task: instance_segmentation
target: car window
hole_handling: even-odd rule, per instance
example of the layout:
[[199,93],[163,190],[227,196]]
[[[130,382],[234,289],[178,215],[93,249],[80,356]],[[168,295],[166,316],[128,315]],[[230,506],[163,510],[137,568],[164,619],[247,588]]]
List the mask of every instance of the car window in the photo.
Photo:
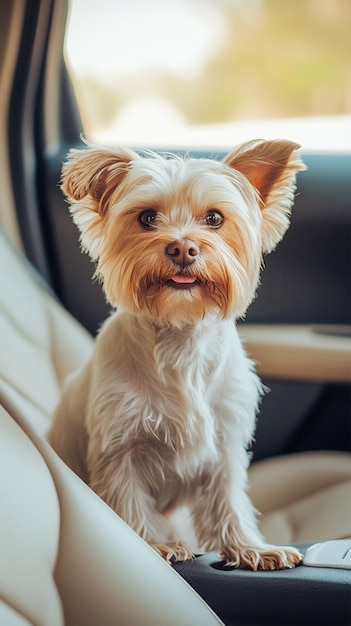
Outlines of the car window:
[[71,0],[65,47],[65,56],[75,89],[87,139],[98,142],[161,146],[225,147],[253,137],[291,137],[308,150],[349,150],[351,145],[351,3],[347,0],[193,0],[101,0]]

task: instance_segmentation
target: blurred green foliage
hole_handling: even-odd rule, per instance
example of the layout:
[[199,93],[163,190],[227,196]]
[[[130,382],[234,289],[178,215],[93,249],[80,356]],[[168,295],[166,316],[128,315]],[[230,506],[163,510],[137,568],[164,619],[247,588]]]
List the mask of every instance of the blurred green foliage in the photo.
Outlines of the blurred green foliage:
[[[87,125],[103,128],[108,126],[118,111],[129,101],[139,96],[156,95],[171,101],[180,110],[187,123],[204,124],[237,120],[336,114],[351,112],[351,0],[212,0],[225,17],[228,35],[216,54],[208,61],[200,76],[192,79],[181,78],[170,73],[156,71],[132,76],[122,84],[107,84],[92,76],[72,77],[79,104]],[[203,0],[188,0],[199,3]]]

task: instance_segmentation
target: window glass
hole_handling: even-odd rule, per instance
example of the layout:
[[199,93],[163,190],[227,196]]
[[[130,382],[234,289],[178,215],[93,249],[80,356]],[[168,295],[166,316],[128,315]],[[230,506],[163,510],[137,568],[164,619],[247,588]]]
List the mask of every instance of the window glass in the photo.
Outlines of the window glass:
[[65,56],[75,89],[87,139],[97,142],[137,145],[224,148],[254,137],[274,138],[285,137],[299,142],[306,150],[350,150],[351,143],[351,1],[346,0],[71,0],[65,47]]

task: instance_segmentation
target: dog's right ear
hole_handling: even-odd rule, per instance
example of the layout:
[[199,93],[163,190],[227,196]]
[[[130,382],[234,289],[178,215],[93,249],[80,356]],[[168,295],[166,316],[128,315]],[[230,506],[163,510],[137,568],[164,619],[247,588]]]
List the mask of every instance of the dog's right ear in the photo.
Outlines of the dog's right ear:
[[84,150],[72,149],[69,153],[68,158],[62,169],[62,183],[61,188],[70,203],[70,210],[73,220],[80,232],[80,240],[83,250],[89,253],[93,260],[97,260],[100,256],[104,233],[105,217],[108,211],[111,197],[126,176],[131,162],[140,158],[137,154],[128,149],[120,148],[114,149],[90,147]]
[[90,204],[89,208],[97,211],[101,217],[105,215],[111,195],[126,175],[130,162],[141,157],[126,148],[120,148],[113,150],[92,147],[84,150],[71,149],[62,170],[62,183],[61,188],[70,202],[78,202],[89,196],[94,201],[95,205]]

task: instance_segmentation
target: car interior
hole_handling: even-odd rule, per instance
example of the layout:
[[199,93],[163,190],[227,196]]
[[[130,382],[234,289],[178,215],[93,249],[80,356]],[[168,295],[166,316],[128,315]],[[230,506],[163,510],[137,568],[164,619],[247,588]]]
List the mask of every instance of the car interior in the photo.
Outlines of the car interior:
[[[254,572],[226,567],[216,553],[197,554],[194,559],[169,566],[146,544],[63,463],[45,439],[65,378],[88,358],[99,326],[109,313],[100,286],[92,281],[93,265],[81,252],[77,232],[59,186],[61,165],[71,147],[81,147],[82,123],[62,52],[69,4],[61,0],[6,0],[0,4],[0,187],[0,425],[0,626],[177,625],[202,626],[221,624],[231,625],[351,625],[351,301],[350,280],[351,258],[351,143],[349,152],[301,152],[308,169],[299,176],[291,227],[277,250],[266,259],[258,294],[238,330],[268,389],[258,419],[249,475],[250,496],[260,513],[260,528],[269,543],[297,545],[304,554],[303,564],[293,569]],[[190,151],[193,156],[214,156],[210,148]]]

